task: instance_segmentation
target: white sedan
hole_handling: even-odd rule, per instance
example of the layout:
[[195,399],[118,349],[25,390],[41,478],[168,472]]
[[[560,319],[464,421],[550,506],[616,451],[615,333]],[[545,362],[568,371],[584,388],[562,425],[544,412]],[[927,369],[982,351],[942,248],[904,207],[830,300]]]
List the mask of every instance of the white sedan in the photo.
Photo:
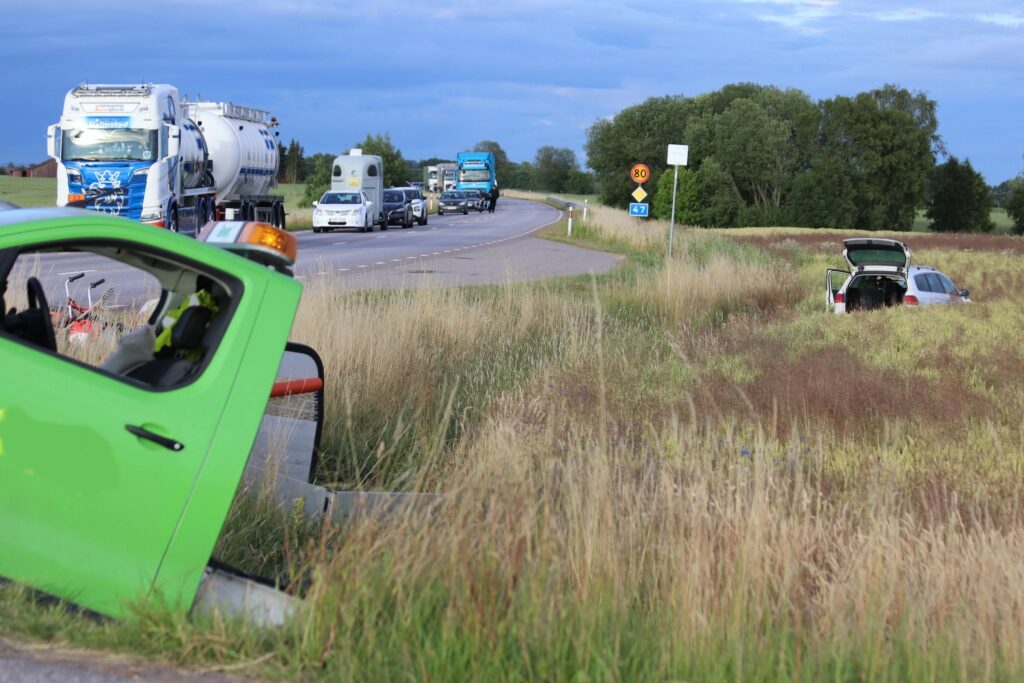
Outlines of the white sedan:
[[313,231],[317,233],[324,231],[329,232],[336,228],[347,227],[354,227],[360,231],[372,230],[374,224],[373,219],[373,204],[362,191],[349,192],[339,191],[329,191],[324,193],[320,200],[313,203],[314,208],[312,220]]

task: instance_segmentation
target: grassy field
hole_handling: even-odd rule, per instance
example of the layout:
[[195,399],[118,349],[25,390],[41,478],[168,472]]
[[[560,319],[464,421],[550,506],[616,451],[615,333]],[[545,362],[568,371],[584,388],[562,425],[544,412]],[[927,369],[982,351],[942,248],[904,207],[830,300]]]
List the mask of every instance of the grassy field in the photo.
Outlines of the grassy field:
[[8,201],[22,207],[32,207],[55,206],[56,200],[56,178],[23,178],[4,175],[0,175],[0,200]]
[[338,294],[328,279],[308,284],[292,336],[319,349],[326,362],[329,392],[320,481],[397,489],[423,488],[444,493],[444,506],[429,518],[366,519],[343,528],[305,529],[252,495],[238,500],[218,545],[218,557],[303,588],[306,608],[290,625],[269,632],[214,618],[188,620],[145,606],[127,623],[96,621],[32,599],[19,587],[0,587],[0,632],[83,646],[141,653],[183,664],[263,676],[312,680],[795,681],[1017,680],[1024,676],[1024,387],[1024,317],[1016,294],[1024,284],[1024,239],[1004,236],[909,235],[916,261],[940,268],[973,294],[973,306],[875,312],[838,317],[824,310],[823,269],[840,263],[841,232],[776,229],[678,232],[674,259],[666,260],[664,222],[631,220],[620,211],[592,206],[587,223],[576,223],[574,242],[629,255],[628,265],[608,275],[495,287]]

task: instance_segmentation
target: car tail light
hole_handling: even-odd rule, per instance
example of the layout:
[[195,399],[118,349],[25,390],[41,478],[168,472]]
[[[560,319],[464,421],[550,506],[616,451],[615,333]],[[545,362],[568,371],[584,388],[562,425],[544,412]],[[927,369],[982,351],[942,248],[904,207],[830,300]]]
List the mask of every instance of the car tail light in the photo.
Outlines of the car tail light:
[[919,301],[917,297],[911,294],[904,295],[903,304],[909,306],[914,306],[919,305]]
[[837,304],[843,304],[845,301],[845,295],[842,293],[836,293],[834,298],[834,302]]

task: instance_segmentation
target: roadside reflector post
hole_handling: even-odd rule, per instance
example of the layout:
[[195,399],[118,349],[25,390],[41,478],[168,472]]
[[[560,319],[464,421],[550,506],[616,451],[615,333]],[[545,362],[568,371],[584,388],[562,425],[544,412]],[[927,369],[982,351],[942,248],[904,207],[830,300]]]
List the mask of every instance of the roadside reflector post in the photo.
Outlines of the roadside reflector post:
[[668,248],[668,258],[672,259],[674,235],[674,227],[676,208],[678,181],[678,170],[680,165],[687,166],[688,160],[688,145],[677,145],[669,144],[667,152],[667,160],[668,164],[674,166],[674,177]]
[[567,235],[570,238],[572,234],[573,216],[573,207],[569,205],[568,210]]
[[582,220],[585,222],[587,221],[588,203],[588,199],[584,199],[584,204]]

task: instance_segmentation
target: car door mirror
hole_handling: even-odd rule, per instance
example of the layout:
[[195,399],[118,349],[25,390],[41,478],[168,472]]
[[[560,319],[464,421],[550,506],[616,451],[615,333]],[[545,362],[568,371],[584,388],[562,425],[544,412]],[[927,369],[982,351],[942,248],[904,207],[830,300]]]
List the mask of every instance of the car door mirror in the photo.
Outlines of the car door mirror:
[[318,207],[319,203],[318,201],[313,201],[312,204],[313,207]]
[[968,289],[960,289],[959,291],[959,295],[964,298],[966,298],[970,296],[970,290]]

